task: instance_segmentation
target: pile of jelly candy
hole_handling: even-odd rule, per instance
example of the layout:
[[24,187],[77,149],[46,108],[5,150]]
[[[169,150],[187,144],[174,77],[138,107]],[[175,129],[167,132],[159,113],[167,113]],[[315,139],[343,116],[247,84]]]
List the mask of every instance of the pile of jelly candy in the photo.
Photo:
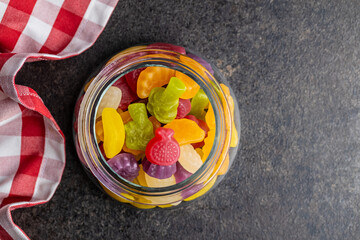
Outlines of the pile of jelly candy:
[[[215,137],[215,119],[212,107],[206,94],[195,81],[183,73],[169,68],[157,66],[152,66],[144,68],[137,69],[118,79],[105,93],[99,105],[96,116],[97,118],[95,127],[96,137],[99,147],[111,168],[119,175],[127,180],[146,187],[163,187],[170,186],[185,180],[197,171],[202,165],[210,153]],[[170,50],[180,53],[178,58],[183,62],[207,78],[206,71],[213,73],[210,65],[202,59],[189,53],[185,58],[185,48],[168,44],[156,43],[146,47]],[[234,107],[233,100],[227,87],[221,83],[233,116]],[[233,133],[229,140],[232,147],[237,145],[237,132],[233,126]],[[225,174],[229,164],[229,159],[226,155],[224,164],[217,174]],[[191,197],[203,186],[197,186],[184,194],[184,198]],[[227,119],[227,124],[233,124],[233,119]]]

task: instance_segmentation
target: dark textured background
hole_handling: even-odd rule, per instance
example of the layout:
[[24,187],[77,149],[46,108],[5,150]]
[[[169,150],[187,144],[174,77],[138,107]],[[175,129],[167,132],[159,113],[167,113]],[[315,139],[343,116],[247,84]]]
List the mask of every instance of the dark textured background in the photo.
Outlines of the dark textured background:
[[[360,239],[360,97],[359,64],[360,2],[335,0],[281,1],[172,1],[161,0],[143,1],[120,0],[106,28],[93,47],[77,57],[60,61],[26,63],[17,77],[17,83],[27,85],[35,89],[43,99],[67,137],[67,165],[60,185],[51,201],[43,205],[14,211],[14,220],[33,239],[275,239]],[[136,43],[163,41],[189,47],[196,50],[215,63],[228,79],[236,95],[242,119],[241,149],[230,172],[219,186],[205,197],[185,207],[174,210],[153,210],[147,211],[128,208],[101,193],[89,180],[82,169],[74,150],[71,133],[72,115],[76,97],[88,75],[104,60],[120,50]]]

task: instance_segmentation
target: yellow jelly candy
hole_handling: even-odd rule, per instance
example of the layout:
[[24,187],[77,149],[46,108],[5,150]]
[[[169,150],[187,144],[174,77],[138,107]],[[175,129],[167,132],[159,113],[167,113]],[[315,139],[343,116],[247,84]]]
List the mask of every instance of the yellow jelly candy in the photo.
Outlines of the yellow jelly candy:
[[203,162],[200,156],[195,150],[191,144],[187,144],[187,145],[180,146],[180,156],[178,160],[178,161],[185,170],[191,173],[194,173],[202,166]]
[[205,116],[205,120],[207,125],[209,128],[210,129],[215,129],[216,127],[216,125],[214,113],[211,103],[209,103],[208,111],[207,112]]
[[118,154],[121,150],[124,144],[125,136],[125,132],[124,125],[120,116],[117,111],[113,108],[104,108],[102,115],[102,119],[104,134],[104,143],[103,145],[106,157],[111,158]]
[[221,87],[224,92],[229,105],[231,117],[232,131],[230,145],[232,147],[236,147],[238,143],[238,135],[237,130],[235,126],[234,117],[234,102],[232,96],[230,95],[230,91],[228,87],[226,85],[222,84],[220,84]]
[[176,119],[169,123],[164,126],[164,128],[169,128],[174,130],[174,136],[175,140],[179,143],[180,146],[188,144],[201,142],[204,140],[205,134],[204,130],[201,129],[196,122],[188,119],[182,118],[184,119]]
[[203,153],[202,161],[205,162],[205,161],[209,155],[211,151],[215,137],[215,129],[211,129],[208,131],[208,135],[204,140],[204,145],[202,149]]

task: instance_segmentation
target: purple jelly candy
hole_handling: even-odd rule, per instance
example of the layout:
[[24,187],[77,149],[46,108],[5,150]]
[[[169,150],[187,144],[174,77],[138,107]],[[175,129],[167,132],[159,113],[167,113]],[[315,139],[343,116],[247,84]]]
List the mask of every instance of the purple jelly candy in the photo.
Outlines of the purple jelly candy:
[[117,174],[126,179],[129,181],[133,181],[138,175],[140,168],[136,160],[134,155],[130,153],[121,153],[107,161],[109,165]]
[[142,162],[143,170],[150,176],[159,179],[165,179],[170,177],[175,173],[177,169],[176,167],[176,163],[167,166],[163,166],[151,163],[151,162],[146,159],[148,158],[144,158]]
[[176,169],[177,169],[174,175],[176,182],[177,183],[184,181],[186,179],[192,175],[193,174],[189,172],[184,169],[178,161],[176,164]]

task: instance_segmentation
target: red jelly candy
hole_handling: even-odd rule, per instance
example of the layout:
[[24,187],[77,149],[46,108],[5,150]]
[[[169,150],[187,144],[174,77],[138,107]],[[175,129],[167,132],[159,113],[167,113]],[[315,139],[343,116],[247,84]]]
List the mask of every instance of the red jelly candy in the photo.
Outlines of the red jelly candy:
[[174,132],[172,129],[160,127],[156,129],[154,138],[150,140],[146,147],[145,153],[146,157],[151,163],[163,166],[171,165],[177,162],[179,158],[180,154],[180,147],[177,141],[173,138]]
[[[190,112],[191,108],[191,103],[189,99],[181,99],[181,97],[179,100],[179,104],[177,110],[177,114],[176,119],[180,119],[183,118]],[[191,118],[190,120],[192,120]]]
[[138,99],[138,98],[137,94],[133,92],[127,83],[125,77],[122,77],[116,81],[113,85],[114,86],[120,88],[122,92],[122,96],[121,101],[119,107],[120,109],[125,110],[127,109],[129,104]]
[[136,93],[137,91],[137,80],[140,74],[145,68],[139,68],[125,75],[125,78],[127,83],[133,92]]
[[149,44],[147,48],[156,48],[165,50],[169,50],[172,51],[177,52],[184,55],[186,54],[185,48],[184,48],[180,46],[172,45],[173,44],[163,43],[160,42],[158,43]]

